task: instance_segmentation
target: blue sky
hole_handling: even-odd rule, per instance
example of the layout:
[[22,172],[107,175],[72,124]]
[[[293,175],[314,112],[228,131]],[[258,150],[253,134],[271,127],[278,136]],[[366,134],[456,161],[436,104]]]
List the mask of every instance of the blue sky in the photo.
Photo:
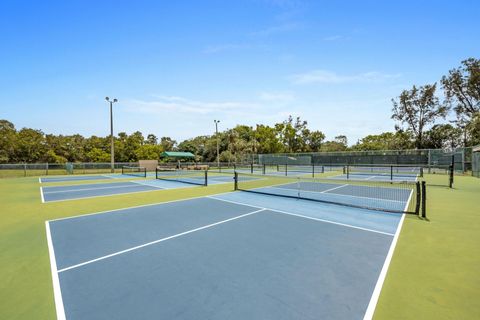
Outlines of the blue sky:
[[115,107],[115,131],[153,133],[159,136],[170,136],[179,141],[193,136],[212,133],[215,119],[221,119],[220,130],[238,125],[272,124],[284,120],[290,114],[307,120],[311,129],[323,131],[329,139],[344,133],[351,143],[366,135],[394,130],[394,122],[390,119],[391,99],[414,84],[420,85],[437,81],[464,58],[480,56],[480,1],[299,1],[292,0],[184,1],[26,1],[3,0],[0,6],[0,117],[13,121],[18,128],[31,127],[57,134],[107,135],[109,131],[108,109],[104,96],[116,97],[120,101]]

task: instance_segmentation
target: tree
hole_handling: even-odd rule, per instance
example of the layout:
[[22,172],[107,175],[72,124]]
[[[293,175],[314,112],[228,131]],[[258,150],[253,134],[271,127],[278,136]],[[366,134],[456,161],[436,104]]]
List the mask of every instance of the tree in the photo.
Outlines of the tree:
[[176,145],[176,141],[172,139],[169,137],[161,137],[160,145],[163,147],[163,150],[168,151],[169,151],[173,150],[175,145]]
[[103,150],[97,148],[93,148],[88,152],[86,154],[86,160],[89,162],[110,162],[110,154]]
[[426,143],[425,147],[430,148],[455,148],[461,145],[462,137],[462,128],[455,127],[450,124],[439,124],[433,126],[430,130],[425,133],[425,143]]
[[466,130],[467,136],[470,142],[470,145],[474,146],[476,145],[480,145],[480,111],[473,116],[473,117],[466,127]]
[[477,113],[480,112],[480,59],[470,58],[461,62],[461,67],[450,70],[448,75],[442,77],[441,82],[446,97],[446,101],[449,106],[453,107],[457,118],[454,123],[464,131],[464,138],[463,145],[468,145],[467,137],[469,133],[467,127]]
[[346,146],[342,143],[340,143],[337,141],[327,141],[322,144],[321,149],[322,152],[327,152],[344,151],[346,150]]
[[145,144],[136,149],[135,154],[136,159],[141,160],[157,160],[159,159],[161,154],[164,150],[163,150],[162,146],[158,145]]
[[361,139],[357,144],[352,147],[352,149],[357,150],[363,151],[372,150],[400,150],[411,149],[413,146],[411,133],[399,130],[395,132],[385,132],[378,135],[369,135]]
[[302,133],[303,138],[305,142],[306,148],[304,151],[312,152],[316,152],[320,151],[323,142],[325,138],[325,134],[323,132],[319,131],[311,131],[307,129],[305,129]]
[[[414,134],[415,142],[415,146],[418,148],[422,148],[424,144],[424,139],[423,135],[425,130],[429,125],[434,123],[439,118],[444,118],[447,114],[448,110],[447,106],[439,104],[439,99],[435,96],[436,84],[431,85],[426,85],[418,87],[413,86],[411,90],[404,90],[397,99],[399,100],[392,99],[393,106],[391,118],[400,122],[401,125],[406,124],[408,129]],[[397,131],[400,126],[396,126]]]
[[0,163],[6,163],[13,159],[13,156],[15,151],[16,137],[17,133],[14,124],[6,120],[0,120]]
[[277,136],[277,133],[275,129],[269,126],[263,125],[257,125],[255,131],[255,138],[258,144],[257,149],[257,153],[277,153],[283,151],[283,147]]
[[452,105],[459,119],[465,117],[470,120],[477,112],[480,112],[480,59],[470,58],[461,62],[462,65],[458,68],[450,70],[448,76],[443,76],[441,82],[448,103]]
[[37,162],[43,158],[47,150],[44,135],[42,131],[28,128],[22,128],[18,133],[16,143],[16,148],[15,155],[16,161],[29,162]]
[[156,145],[158,142],[158,138],[153,134],[148,134],[145,143],[151,145]]
[[302,121],[299,116],[293,122],[293,117],[289,116],[287,120],[282,123],[275,124],[275,128],[278,133],[279,140],[281,141],[285,148],[285,152],[301,152],[305,150],[305,143],[302,137],[302,133],[307,127],[307,121]]

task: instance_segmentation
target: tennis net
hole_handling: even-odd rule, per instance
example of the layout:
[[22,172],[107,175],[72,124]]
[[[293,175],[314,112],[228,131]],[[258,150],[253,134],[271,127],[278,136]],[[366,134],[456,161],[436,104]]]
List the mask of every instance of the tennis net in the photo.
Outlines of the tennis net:
[[122,166],[122,175],[134,176],[139,177],[146,177],[147,175],[147,171],[145,167],[135,166]]
[[423,177],[423,168],[416,166],[389,165],[382,166],[378,165],[371,166],[362,165],[348,165],[344,167],[344,174],[346,174],[348,179],[352,175],[358,175],[381,176],[386,177],[392,180],[396,177],[406,177],[408,178]]
[[[419,214],[422,201],[422,196],[425,185],[419,182],[397,181],[385,182],[387,181],[366,181],[338,180],[298,177],[292,177],[258,176],[240,173],[235,173],[235,190],[264,194],[289,198],[309,200],[364,209],[395,213],[404,213]],[[424,207],[421,215],[425,215]]]
[[156,179],[163,180],[179,182],[196,185],[207,186],[208,184],[208,170],[186,170],[166,169],[156,168]]

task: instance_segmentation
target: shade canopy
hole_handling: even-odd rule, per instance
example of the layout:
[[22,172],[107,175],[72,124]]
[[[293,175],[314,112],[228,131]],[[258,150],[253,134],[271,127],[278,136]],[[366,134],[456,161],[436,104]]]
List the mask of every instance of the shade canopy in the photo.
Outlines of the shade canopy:
[[193,154],[190,152],[180,152],[166,151],[161,154],[162,157],[166,157],[181,158],[195,158],[194,154]]

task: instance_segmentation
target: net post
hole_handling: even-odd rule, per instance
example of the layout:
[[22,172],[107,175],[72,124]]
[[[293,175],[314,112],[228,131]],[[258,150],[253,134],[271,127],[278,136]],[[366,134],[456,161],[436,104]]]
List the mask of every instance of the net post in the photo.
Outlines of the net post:
[[349,179],[349,174],[350,168],[349,170],[349,165],[346,166],[346,171],[347,179]]
[[422,217],[425,218],[426,218],[426,182],[424,181],[423,180],[421,184],[422,190]]
[[250,169],[252,175],[254,172],[254,164],[252,163],[250,165]]
[[124,175],[124,166],[122,166],[121,170],[121,174]]
[[422,167],[420,167],[420,175],[419,173],[420,177],[422,177],[424,176],[424,168]]
[[263,164],[262,169],[262,174],[265,175],[266,173],[266,164]]
[[312,178],[316,177],[315,176],[315,165],[316,164],[312,163]]
[[238,190],[238,172],[235,171],[234,174],[234,190]]
[[449,187],[451,188],[453,187],[454,177],[454,164],[452,163],[449,167]]
[[420,204],[422,200],[421,187],[420,183],[418,180],[415,184],[416,188],[416,195],[415,210],[415,214],[419,215],[420,209]]
[[390,168],[390,180],[393,181],[393,165],[391,165]]
[[46,174],[48,177],[49,169],[49,165],[47,161],[46,166]]
[[145,179],[147,176],[147,168],[145,167],[143,167],[143,172]]
[[285,164],[285,176],[288,176],[288,164]]
[[155,169],[155,178],[158,179],[158,172],[159,170],[157,166]]
[[204,185],[207,186],[208,186],[208,170],[205,170],[204,173],[205,180]]

